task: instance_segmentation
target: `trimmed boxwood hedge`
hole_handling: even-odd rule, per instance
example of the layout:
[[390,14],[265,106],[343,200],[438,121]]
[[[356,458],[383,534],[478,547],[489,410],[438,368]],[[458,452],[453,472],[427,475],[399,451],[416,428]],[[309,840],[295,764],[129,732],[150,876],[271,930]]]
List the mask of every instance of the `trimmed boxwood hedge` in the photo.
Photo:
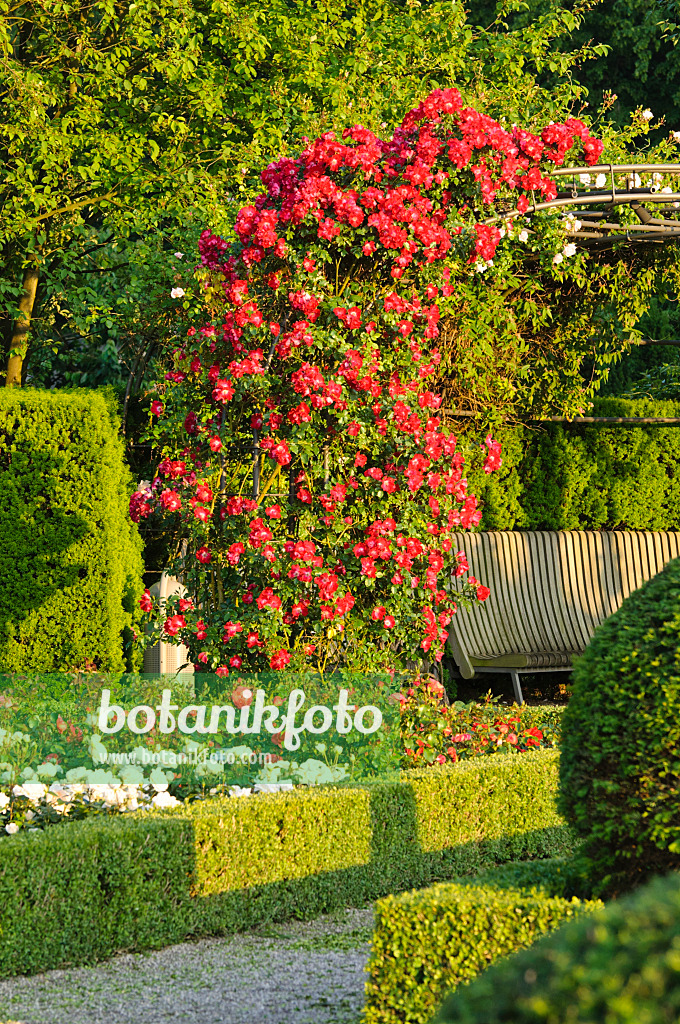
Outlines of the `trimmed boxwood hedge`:
[[541,935],[573,916],[602,906],[600,902],[582,903],[577,898],[564,898],[564,865],[559,861],[548,861],[537,864],[515,864],[471,878],[385,898],[376,905],[376,922],[368,971],[365,1024],[426,1024],[448,990],[470,981],[495,960],[530,945]]
[[652,875],[680,869],[680,794],[677,781],[680,767],[680,559],[675,559],[634,593],[596,631],[583,656],[574,663],[573,696],[564,713],[559,798],[562,811],[584,841],[580,855],[587,886],[598,895],[615,895],[628,890]]
[[568,923],[527,950],[497,964],[448,998],[436,1019],[437,1024],[673,1024],[680,1019],[680,876],[675,872],[665,878],[657,878],[626,898],[611,902],[588,918]]
[[558,856],[571,849],[571,834],[555,811],[558,759],[555,751],[540,751],[510,758],[496,755],[449,767],[404,773],[403,781],[353,788],[322,788],[200,802],[169,812],[76,822],[0,839],[0,977],[98,960],[120,950],[154,948],[192,936],[226,934],[272,921],[311,917],[342,906],[359,905],[389,893],[428,884],[510,860]]
[[[141,537],[128,515],[128,499],[133,487],[119,433],[119,420],[112,394],[102,391],[42,391],[0,388],[0,673],[49,673],[92,667],[106,671],[135,670],[141,666],[131,651],[132,630],[139,615],[136,601],[142,589]],[[129,639],[127,665],[124,656],[123,631]]]

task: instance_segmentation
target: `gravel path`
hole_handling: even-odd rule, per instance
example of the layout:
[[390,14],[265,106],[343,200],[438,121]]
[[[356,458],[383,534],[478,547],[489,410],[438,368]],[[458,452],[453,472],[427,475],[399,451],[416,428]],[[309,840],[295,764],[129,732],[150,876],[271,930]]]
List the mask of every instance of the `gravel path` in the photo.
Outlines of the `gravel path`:
[[364,1000],[365,969],[374,910],[370,908],[347,910],[310,922],[290,922],[227,938],[186,943],[147,954],[123,954],[96,966],[52,971],[40,975],[0,981],[0,1022],[9,1018],[25,1024],[258,1024],[358,1024]]

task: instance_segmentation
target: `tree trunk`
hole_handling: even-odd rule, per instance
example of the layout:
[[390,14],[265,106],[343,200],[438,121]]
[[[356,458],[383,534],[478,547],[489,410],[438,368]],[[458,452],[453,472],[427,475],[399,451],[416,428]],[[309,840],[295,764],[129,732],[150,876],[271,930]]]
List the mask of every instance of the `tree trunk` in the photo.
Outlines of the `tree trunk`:
[[22,367],[28,344],[28,336],[35,300],[39,274],[37,268],[31,267],[26,270],[23,282],[23,293],[19,305],[19,315],[15,321],[10,344],[5,384],[6,387],[21,386]]

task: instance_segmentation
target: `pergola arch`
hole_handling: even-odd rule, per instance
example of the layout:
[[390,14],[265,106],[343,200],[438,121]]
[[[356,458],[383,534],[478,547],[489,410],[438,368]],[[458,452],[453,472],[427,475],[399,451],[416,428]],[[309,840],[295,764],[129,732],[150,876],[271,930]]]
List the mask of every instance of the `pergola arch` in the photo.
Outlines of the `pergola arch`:
[[[569,209],[579,213],[578,219],[581,223],[578,230],[567,230],[566,234],[578,241],[580,247],[603,249],[622,241],[631,244],[663,243],[680,239],[680,180],[677,191],[664,192],[656,182],[644,187],[636,185],[636,177],[659,174],[680,177],[680,163],[651,164],[647,163],[630,163],[558,168],[551,172],[551,176],[558,179],[571,178],[571,188],[559,191],[555,200],[533,202],[523,214],[516,208],[506,210],[484,220],[484,224],[492,224],[516,217],[530,218],[534,214],[544,210]],[[621,224],[615,220],[614,209],[625,206],[632,208],[639,220],[637,224]],[[607,175],[607,188],[584,186],[582,177],[596,178],[600,175]],[[646,204],[678,204],[662,211],[663,217],[654,216],[647,208]],[[591,209],[604,205],[605,211]]]

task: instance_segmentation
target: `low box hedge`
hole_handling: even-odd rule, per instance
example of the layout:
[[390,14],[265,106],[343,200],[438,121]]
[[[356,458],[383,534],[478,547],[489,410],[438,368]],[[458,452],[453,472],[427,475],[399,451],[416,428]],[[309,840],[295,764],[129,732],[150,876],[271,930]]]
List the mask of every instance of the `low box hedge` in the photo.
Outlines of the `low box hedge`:
[[553,929],[568,918],[602,905],[562,896],[563,880],[559,862],[550,861],[540,864],[517,864],[478,876],[382,899],[376,905],[376,922],[368,971],[365,1024],[427,1024],[446,992],[473,979],[493,961],[530,945],[542,934]]
[[680,875],[674,872],[667,877],[655,879],[625,899],[613,901],[586,919],[570,922],[529,949],[495,965],[468,986],[463,987],[447,999],[435,1020],[439,1024],[581,1024],[669,1024],[680,1020]]
[[555,751],[539,751],[511,757],[496,755],[453,766],[404,773],[402,781],[361,787],[323,788],[197,802],[172,811],[69,823],[0,840],[0,976],[33,972],[71,964],[91,962],[122,950],[154,948],[192,936],[225,934],[271,921],[310,917],[343,906],[359,905],[390,893],[424,885],[514,859],[555,857],[571,849],[572,836],[555,811],[558,759]]

